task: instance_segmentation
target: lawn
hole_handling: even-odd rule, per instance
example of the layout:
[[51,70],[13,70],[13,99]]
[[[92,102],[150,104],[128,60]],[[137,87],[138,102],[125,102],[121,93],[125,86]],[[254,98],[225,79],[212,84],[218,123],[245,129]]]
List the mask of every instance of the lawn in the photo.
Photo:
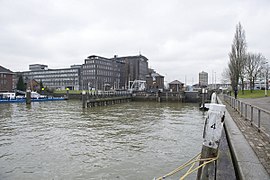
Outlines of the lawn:
[[[238,97],[241,98],[254,98],[265,97],[265,90],[253,90],[251,94],[250,90],[244,90],[244,94],[242,94],[242,91],[239,91],[238,93]],[[267,93],[268,95],[269,96],[270,96],[270,92],[269,89]]]
[[[69,90],[69,94],[81,94],[82,92],[82,90]],[[67,92],[67,90],[55,90],[54,93],[59,94],[66,94]],[[93,90],[89,91],[92,92],[96,92]],[[84,90],[87,92],[88,92],[88,90]]]
[[[69,90],[69,94],[81,94],[82,91],[80,90]],[[67,92],[67,90],[57,90],[55,91],[54,92],[54,93],[59,94],[66,94]]]

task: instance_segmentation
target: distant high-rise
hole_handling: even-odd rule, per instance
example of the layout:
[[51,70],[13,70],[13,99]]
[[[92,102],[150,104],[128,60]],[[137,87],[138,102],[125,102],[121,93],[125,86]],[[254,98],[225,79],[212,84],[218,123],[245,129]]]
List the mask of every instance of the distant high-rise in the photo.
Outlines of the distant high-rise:
[[199,73],[199,85],[200,87],[204,87],[208,86],[208,73],[203,71]]

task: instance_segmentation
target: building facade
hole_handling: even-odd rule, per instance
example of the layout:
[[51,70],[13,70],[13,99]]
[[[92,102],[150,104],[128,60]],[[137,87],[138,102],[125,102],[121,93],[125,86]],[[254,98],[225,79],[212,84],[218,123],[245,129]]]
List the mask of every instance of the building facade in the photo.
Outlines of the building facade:
[[64,89],[68,88],[71,90],[79,90],[80,88],[80,65],[74,66],[70,68],[56,69],[48,69],[43,67],[48,67],[45,65],[39,65],[35,64],[33,69],[33,65],[29,65],[29,67],[30,71],[20,72],[17,73],[17,76],[22,75],[26,84],[28,84],[34,80],[38,82],[42,82],[43,86],[51,89],[58,90],[66,90]]
[[145,56],[141,55],[137,55],[139,56],[129,56],[119,57],[115,56],[114,59],[118,60],[117,61],[122,63],[126,65],[123,66],[124,68],[122,72],[123,72],[123,76],[121,76],[121,82],[123,82],[124,83],[126,88],[128,87],[130,81],[141,80],[146,80],[146,76],[149,74],[148,69],[148,60]]
[[146,89],[149,91],[155,92],[155,91],[159,90],[164,89],[164,76],[161,75],[157,73],[153,70],[149,70],[150,73],[146,76],[146,87],[147,85]]
[[169,83],[169,88],[171,92],[179,92],[184,90],[184,83],[181,82],[177,80],[175,80]]
[[32,71],[47,70],[48,70],[48,65],[38,64],[33,64],[29,65],[29,70]]
[[207,87],[208,85],[208,73],[203,71],[199,73],[199,86],[202,87]]
[[81,72],[82,89],[87,90],[95,89],[96,90],[122,89],[120,82],[121,73],[122,67],[124,64],[120,62],[119,62],[115,59],[114,58],[110,59],[99,56],[93,55],[92,55],[85,59],[85,63],[82,65]]
[[85,63],[82,65],[81,74],[81,79],[82,89],[96,89],[100,90],[117,89],[127,89],[130,81],[141,80],[146,80],[146,75],[148,75],[148,59],[144,56],[141,55],[137,56],[131,56],[119,57],[115,56],[112,58],[107,58],[99,56],[93,55],[85,59]]
[[12,91],[13,87],[13,77],[14,73],[8,69],[4,68],[5,67],[0,66],[0,91],[5,92]]
[[[26,84],[28,84],[34,80],[37,82],[42,82],[43,86],[55,90],[62,90],[68,88],[72,90],[88,90],[92,89],[101,90],[107,90],[112,89],[116,90],[121,89],[127,89],[131,81],[139,80],[143,80],[145,81],[148,74],[148,59],[144,56],[140,55],[136,56],[131,56],[119,57],[115,56],[112,58],[107,58],[95,55],[91,55],[86,59],[82,65],[74,65],[69,68],[57,69],[49,69],[47,65],[39,64],[33,64],[29,65],[29,71],[19,72],[18,71],[16,79],[21,75],[22,75]],[[162,82],[158,82],[161,84],[158,86],[161,86]]]

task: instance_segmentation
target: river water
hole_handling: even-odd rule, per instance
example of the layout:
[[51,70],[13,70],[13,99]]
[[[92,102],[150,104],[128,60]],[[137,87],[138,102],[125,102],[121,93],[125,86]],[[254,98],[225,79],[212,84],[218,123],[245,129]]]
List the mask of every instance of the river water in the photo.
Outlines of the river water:
[[[22,104],[0,104],[0,179],[96,179],[123,179],[146,180],[161,176],[169,172],[200,152],[202,144],[202,134],[205,116],[198,108],[198,104],[165,103],[147,102],[133,102],[101,107],[83,109],[80,101],[71,101],[47,102],[36,102],[29,106]],[[171,179],[179,179],[179,174]],[[190,177],[194,179],[196,174]]]

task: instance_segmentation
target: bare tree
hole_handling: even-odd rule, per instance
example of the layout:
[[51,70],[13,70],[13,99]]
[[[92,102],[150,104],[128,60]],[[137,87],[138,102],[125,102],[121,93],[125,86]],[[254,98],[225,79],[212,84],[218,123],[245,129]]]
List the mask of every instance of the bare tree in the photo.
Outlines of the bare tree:
[[241,85],[242,92],[243,94],[244,86],[244,73],[245,67],[244,69],[246,57],[246,46],[247,48],[245,37],[245,32],[242,27],[240,22],[239,22],[236,27],[236,30],[231,48],[231,52],[229,54],[229,58],[230,60],[228,65],[229,69],[229,73],[232,86],[233,89],[237,89],[238,88],[239,80],[241,80],[241,81],[242,87]]
[[263,56],[259,53],[248,53],[247,56],[245,68],[246,73],[248,80],[249,78],[250,87],[250,91],[254,90],[255,82],[259,73],[260,73],[263,68],[264,64],[265,64],[265,60],[264,56]]
[[228,67],[227,67],[223,70],[222,75],[222,82],[223,84],[227,84],[230,80],[230,73]]

